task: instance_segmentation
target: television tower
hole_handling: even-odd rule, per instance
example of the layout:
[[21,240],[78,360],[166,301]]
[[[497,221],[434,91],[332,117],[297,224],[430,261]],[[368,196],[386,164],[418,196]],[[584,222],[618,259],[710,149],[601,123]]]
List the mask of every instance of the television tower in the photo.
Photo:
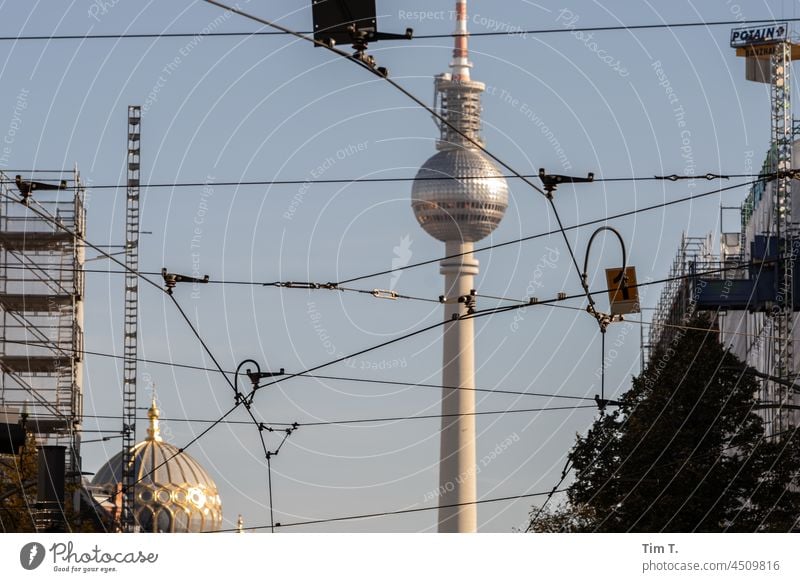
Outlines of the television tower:
[[[480,134],[481,118],[480,94],[485,90],[485,84],[470,79],[471,64],[468,57],[467,0],[456,0],[457,27],[451,72],[437,76],[435,82],[436,110],[448,123],[436,120],[441,135],[436,145],[439,152],[425,162],[417,174],[412,189],[412,207],[419,223],[428,234],[445,243],[445,258],[440,264],[440,272],[445,276],[444,305],[445,322],[467,314],[473,300],[474,278],[479,273],[479,264],[472,254],[474,243],[489,235],[500,224],[508,205],[508,186],[497,167],[475,144],[483,144]],[[444,533],[477,531],[477,470],[476,465],[474,327],[472,319],[464,319],[445,326],[443,335],[442,402],[442,421],[440,439],[440,459],[438,531]]]

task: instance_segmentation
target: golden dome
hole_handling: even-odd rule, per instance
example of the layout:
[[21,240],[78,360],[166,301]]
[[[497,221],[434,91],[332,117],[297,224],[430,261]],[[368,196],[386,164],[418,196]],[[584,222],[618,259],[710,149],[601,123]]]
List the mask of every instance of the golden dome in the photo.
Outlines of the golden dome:
[[[214,481],[200,464],[185,452],[180,453],[178,448],[164,441],[160,435],[159,422],[160,412],[154,400],[148,412],[149,422],[146,439],[132,448],[135,469],[134,514],[137,524],[143,532],[197,533],[218,530],[222,524],[222,507],[217,488]],[[113,494],[122,479],[123,460],[121,451],[99,469],[92,481],[93,485],[101,488],[109,494]]]

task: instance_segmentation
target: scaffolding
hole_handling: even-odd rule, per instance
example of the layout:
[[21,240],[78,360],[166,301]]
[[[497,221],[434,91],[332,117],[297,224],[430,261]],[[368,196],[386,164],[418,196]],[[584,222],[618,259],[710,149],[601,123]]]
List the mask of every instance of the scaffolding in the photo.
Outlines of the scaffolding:
[[[797,235],[792,214],[792,179],[789,172],[792,168],[793,152],[791,93],[791,77],[792,43],[782,42],[775,45],[771,61],[771,125],[778,173],[773,190],[773,203],[775,210],[776,235],[783,258],[780,308],[774,315],[772,342],[774,375],[781,380],[794,381],[795,362],[794,357],[794,259],[797,252]],[[780,404],[793,404],[793,397],[785,386],[771,382],[774,401]],[[788,415],[780,414],[775,420],[775,430],[780,433],[787,428],[785,421]]]
[[680,246],[670,268],[668,280],[663,289],[653,315],[647,341],[642,347],[643,353],[642,361],[649,361],[656,349],[667,345],[675,339],[681,326],[685,326],[695,310],[693,298],[695,294],[689,276],[708,271],[719,270],[722,263],[717,255],[713,251],[712,238],[710,234],[704,237],[690,237],[682,233]]
[[0,409],[27,412],[27,430],[36,434],[40,444],[66,446],[66,474],[76,482],[80,479],[80,443],[82,423],[83,395],[82,386],[84,263],[85,212],[83,202],[83,186],[77,168],[69,180],[44,180],[37,182],[18,176],[14,181],[0,171],[0,330]]

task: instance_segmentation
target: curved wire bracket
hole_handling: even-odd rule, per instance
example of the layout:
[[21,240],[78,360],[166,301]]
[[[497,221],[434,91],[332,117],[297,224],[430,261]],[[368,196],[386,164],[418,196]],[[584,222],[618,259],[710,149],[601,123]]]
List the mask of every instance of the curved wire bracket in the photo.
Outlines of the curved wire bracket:
[[[624,283],[626,279],[627,255],[624,241],[620,233],[615,228],[608,226],[602,226],[594,231],[590,238],[587,246],[583,268],[581,275],[581,283],[589,301],[589,305],[586,310],[595,317],[600,325],[603,332],[609,323],[613,320],[613,316],[608,316],[596,311],[594,300],[589,290],[588,279],[588,266],[591,248],[594,241],[598,234],[604,231],[612,232],[617,238],[620,244],[622,257],[622,276],[621,283]],[[612,317],[604,326],[601,316]]]

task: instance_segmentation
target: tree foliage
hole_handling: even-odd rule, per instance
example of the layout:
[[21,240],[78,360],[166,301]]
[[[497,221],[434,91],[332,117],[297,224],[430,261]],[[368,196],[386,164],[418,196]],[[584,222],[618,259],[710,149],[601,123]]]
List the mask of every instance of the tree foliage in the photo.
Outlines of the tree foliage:
[[[607,532],[722,532],[790,531],[800,526],[800,437],[792,428],[772,437],[766,436],[764,422],[755,409],[758,382],[741,361],[724,349],[713,332],[690,330],[679,333],[672,342],[654,353],[646,370],[633,380],[631,389],[621,397],[619,407],[612,413],[599,416],[585,436],[579,436],[569,456],[575,477],[567,492],[567,502],[545,512],[532,511],[531,531]],[[688,326],[708,329],[713,326],[707,318],[697,317]]]
[[[20,449],[18,455],[0,455],[0,532],[9,533],[28,533],[38,531],[34,518],[36,514],[38,475],[38,444],[33,436],[29,435],[24,445]],[[65,496],[63,508],[63,523],[55,526],[60,530],[83,533],[113,531],[113,525],[109,516],[84,502],[77,513],[73,504],[74,494],[80,486],[76,483],[68,481],[65,488]]]
[[0,530],[4,532],[34,532],[33,513],[32,509],[36,499],[37,473],[37,452],[35,440],[30,436],[21,448],[18,455],[0,455]]

